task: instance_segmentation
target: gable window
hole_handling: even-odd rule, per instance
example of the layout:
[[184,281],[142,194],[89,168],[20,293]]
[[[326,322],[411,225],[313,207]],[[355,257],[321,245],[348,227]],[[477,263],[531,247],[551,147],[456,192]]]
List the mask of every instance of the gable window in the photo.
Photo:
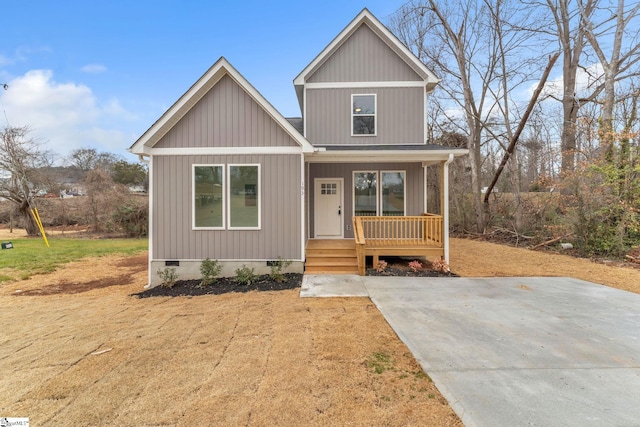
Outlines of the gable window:
[[352,136],[363,135],[367,135],[376,136],[376,94],[365,94],[363,95],[352,95]]
[[[359,216],[406,216],[405,187],[405,171],[358,171],[353,173],[354,197],[353,201],[354,207],[354,215]],[[380,182],[377,181],[380,176]]]
[[228,207],[229,229],[260,229],[260,170],[259,165],[228,165],[228,188],[229,200]]
[[223,195],[224,185],[224,180],[223,165],[193,165],[193,192],[194,196],[193,219],[194,228],[215,229],[220,229],[224,228],[224,199]]

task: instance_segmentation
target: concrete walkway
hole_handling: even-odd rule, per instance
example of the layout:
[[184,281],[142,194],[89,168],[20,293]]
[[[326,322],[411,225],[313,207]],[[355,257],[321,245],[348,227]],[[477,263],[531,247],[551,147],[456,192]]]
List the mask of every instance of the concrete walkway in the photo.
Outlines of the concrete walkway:
[[404,278],[306,275],[300,292],[303,297],[342,296],[369,296],[401,339],[409,348],[466,426],[640,426],[640,295],[570,278]]

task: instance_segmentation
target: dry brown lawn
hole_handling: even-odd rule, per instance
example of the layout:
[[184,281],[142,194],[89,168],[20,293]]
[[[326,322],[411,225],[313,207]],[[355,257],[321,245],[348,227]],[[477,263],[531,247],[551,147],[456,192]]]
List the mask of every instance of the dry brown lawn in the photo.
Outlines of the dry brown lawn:
[[[328,425],[379,426],[461,426],[460,421],[368,298],[300,299],[297,290],[195,297],[137,299],[128,295],[141,290],[147,279],[145,256],[127,258],[113,256],[80,261],[52,274],[1,285],[2,327],[0,342],[0,417],[29,417],[32,426],[167,426],[180,425],[323,426]],[[585,260],[474,241],[452,239],[451,268],[462,276],[547,275],[572,276],[636,292],[640,292],[640,271],[597,264]]]
[[556,253],[533,251],[523,248],[515,248],[500,244],[462,239],[451,239],[450,250],[450,263],[453,271],[462,276],[470,277],[548,276],[572,277],[640,294],[640,264],[627,264],[627,266],[617,262],[605,263],[599,263],[589,260]]

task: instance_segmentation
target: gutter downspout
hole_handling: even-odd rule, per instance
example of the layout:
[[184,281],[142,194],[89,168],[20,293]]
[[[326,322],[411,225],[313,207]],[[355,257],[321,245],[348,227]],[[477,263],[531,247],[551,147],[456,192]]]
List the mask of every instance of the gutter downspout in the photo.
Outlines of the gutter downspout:
[[148,191],[149,213],[148,244],[148,283],[144,287],[145,290],[151,288],[152,278],[151,260],[153,259],[153,254],[152,250],[153,246],[153,217],[152,212],[153,190],[153,180],[152,165],[150,157],[148,154],[138,154],[139,161],[143,163],[148,165],[148,176],[149,182]]
[[303,265],[303,273],[306,259],[306,244],[307,238],[306,231],[307,227],[305,226],[307,213],[306,204],[307,191],[306,186],[306,178],[305,157],[305,153],[301,153],[300,157],[301,157],[300,169],[301,177],[300,176],[301,184],[301,198],[300,205],[301,209],[300,224],[301,240],[300,259]]
[[444,260],[449,264],[449,173],[448,169],[449,165],[454,159],[454,154],[450,153],[447,161],[443,164],[444,186],[443,184],[444,201],[442,209],[443,217],[444,239]]

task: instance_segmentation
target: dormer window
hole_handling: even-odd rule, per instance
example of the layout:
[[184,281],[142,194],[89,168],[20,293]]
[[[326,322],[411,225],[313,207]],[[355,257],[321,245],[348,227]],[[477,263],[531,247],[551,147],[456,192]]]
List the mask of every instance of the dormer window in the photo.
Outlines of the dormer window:
[[376,136],[376,94],[364,94],[362,95],[352,95],[352,136],[359,136],[363,135]]

